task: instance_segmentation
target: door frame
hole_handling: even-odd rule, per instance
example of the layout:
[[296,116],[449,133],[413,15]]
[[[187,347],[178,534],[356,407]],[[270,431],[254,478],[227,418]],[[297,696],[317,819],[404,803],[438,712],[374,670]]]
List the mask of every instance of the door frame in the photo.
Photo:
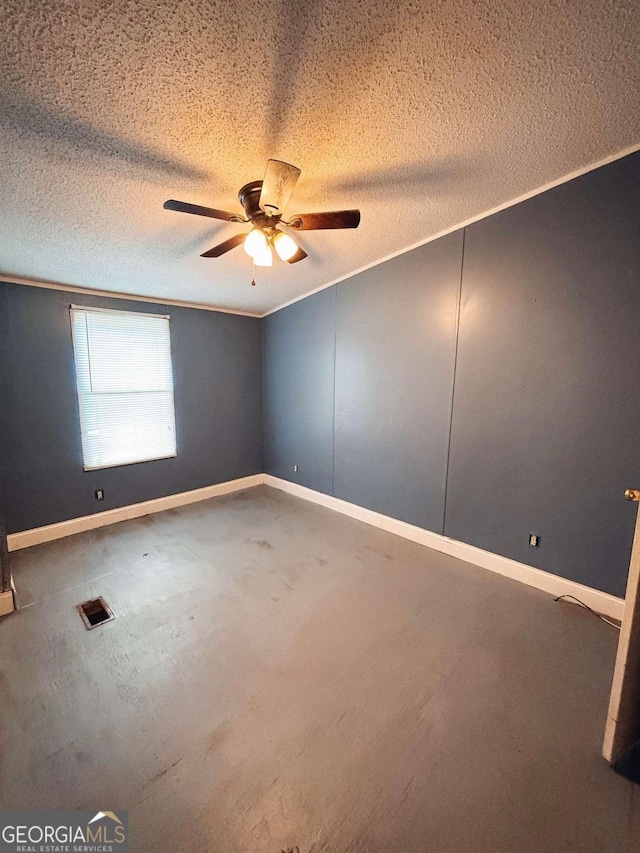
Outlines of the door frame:
[[613,765],[630,752],[640,740],[640,490],[627,489],[624,497],[638,504],[638,508],[626,590],[624,610],[616,658],[602,752],[606,760]]

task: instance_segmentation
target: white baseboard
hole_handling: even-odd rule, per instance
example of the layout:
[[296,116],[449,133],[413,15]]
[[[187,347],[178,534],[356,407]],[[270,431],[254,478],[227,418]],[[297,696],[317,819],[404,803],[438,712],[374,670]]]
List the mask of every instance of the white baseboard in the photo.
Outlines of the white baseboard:
[[617,620],[622,620],[625,600],[592,588],[447,537],[392,518],[379,513],[270,475],[264,475],[264,484],[297,496],[407,539],[520,582],[555,596],[572,595],[579,599],[597,612]]
[[564,595],[575,596],[597,612],[618,620],[623,618],[624,600],[592,588],[450,538],[282,479],[266,474],[258,474],[190,491],[151,500],[8,535],[7,540],[9,551],[13,551],[127,520],[219,496],[263,484],[276,488],[425,546],[526,584],[555,596]]
[[7,535],[8,550],[13,551],[127,520],[219,496],[262,484],[264,480],[264,474],[257,474],[194,490],[155,499],[61,522],[12,534]]
[[13,581],[13,577],[11,577],[10,589],[0,593],[0,617],[10,614],[16,610],[15,595],[15,586]]

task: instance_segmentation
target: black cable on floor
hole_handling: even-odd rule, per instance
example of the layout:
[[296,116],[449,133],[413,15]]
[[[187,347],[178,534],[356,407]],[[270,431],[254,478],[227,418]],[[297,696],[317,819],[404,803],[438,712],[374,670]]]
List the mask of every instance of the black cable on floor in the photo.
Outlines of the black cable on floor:
[[582,607],[586,609],[599,619],[620,631],[620,625],[597,612],[580,600],[574,596],[569,594],[565,594],[554,598],[555,602],[565,599],[570,599]]

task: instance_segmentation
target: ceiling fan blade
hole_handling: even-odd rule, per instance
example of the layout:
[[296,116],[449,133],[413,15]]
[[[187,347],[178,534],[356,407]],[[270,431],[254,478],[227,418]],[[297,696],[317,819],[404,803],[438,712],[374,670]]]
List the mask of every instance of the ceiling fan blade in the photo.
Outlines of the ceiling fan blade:
[[308,257],[308,254],[300,247],[298,247],[298,251],[289,259],[288,258],[288,263],[291,264],[296,263]]
[[271,215],[282,215],[300,175],[301,170],[294,166],[279,160],[269,159],[267,163],[267,167],[263,181],[259,203],[260,209]]
[[233,236],[200,255],[204,258],[218,257],[243,243],[246,237],[246,233],[241,233]]
[[193,214],[221,220],[243,222],[244,220],[240,215],[226,211],[219,210],[170,199],[163,204],[164,209]]
[[287,224],[291,227],[300,230],[340,229],[351,228],[357,228],[360,222],[361,215],[359,210],[348,210],[342,211],[302,214],[294,216]]

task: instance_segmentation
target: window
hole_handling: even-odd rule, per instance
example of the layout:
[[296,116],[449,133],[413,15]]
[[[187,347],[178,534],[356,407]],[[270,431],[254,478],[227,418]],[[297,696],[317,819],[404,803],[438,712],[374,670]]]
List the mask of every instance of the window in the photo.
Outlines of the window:
[[168,316],[70,306],[80,415],[84,469],[89,470],[176,456],[175,423],[169,321]]

